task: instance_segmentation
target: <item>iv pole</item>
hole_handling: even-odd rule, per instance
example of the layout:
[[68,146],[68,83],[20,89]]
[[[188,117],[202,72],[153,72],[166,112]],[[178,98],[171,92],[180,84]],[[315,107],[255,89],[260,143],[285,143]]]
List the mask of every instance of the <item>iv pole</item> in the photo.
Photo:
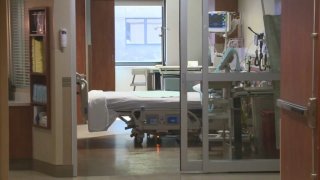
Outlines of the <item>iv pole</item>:
[[[265,15],[265,6],[264,6],[264,0],[261,0],[261,5],[262,5],[262,13],[263,13],[263,19]],[[264,19],[263,20],[264,20]]]

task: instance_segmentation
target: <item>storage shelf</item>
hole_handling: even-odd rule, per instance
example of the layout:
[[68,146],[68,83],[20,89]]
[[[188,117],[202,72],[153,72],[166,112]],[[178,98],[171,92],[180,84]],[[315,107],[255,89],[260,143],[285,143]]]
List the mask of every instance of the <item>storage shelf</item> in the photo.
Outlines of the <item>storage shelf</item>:
[[50,45],[49,41],[50,37],[47,31],[49,29],[48,24],[48,10],[47,6],[42,8],[32,8],[28,10],[29,16],[29,30],[32,32],[29,32],[30,60],[30,94],[31,104],[33,107],[33,127],[45,129],[51,129],[50,110],[50,58],[49,54],[50,50]]

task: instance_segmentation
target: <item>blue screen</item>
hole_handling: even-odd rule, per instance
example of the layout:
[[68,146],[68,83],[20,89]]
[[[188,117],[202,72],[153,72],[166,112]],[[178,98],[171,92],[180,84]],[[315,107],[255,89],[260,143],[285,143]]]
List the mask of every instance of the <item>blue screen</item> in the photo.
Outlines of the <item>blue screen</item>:
[[179,124],[180,122],[180,117],[179,119],[178,115],[174,115],[172,116],[168,116],[167,119],[167,123],[170,124]]
[[158,117],[156,116],[147,116],[146,121],[148,122],[146,123],[152,125],[157,124],[158,120]]

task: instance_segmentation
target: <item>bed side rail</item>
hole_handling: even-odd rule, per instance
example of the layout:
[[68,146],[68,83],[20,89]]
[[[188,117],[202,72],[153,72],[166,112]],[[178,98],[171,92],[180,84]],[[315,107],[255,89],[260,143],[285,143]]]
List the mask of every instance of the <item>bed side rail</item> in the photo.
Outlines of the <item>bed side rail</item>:
[[87,122],[88,118],[88,83],[86,79],[86,76],[83,74],[76,73],[76,81],[78,86],[79,84],[80,88],[80,93],[79,91],[81,98],[81,110],[83,117]]

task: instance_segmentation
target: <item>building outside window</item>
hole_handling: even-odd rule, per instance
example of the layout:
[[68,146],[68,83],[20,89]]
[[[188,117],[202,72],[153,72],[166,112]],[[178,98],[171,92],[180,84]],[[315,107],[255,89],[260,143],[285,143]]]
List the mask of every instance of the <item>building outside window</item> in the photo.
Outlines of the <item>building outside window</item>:
[[115,53],[116,63],[132,63],[139,64],[143,65],[147,63],[153,63],[157,64],[162,62],[162,36],[161,32],[162,28],[162,6],[116,6],[115,9]]

